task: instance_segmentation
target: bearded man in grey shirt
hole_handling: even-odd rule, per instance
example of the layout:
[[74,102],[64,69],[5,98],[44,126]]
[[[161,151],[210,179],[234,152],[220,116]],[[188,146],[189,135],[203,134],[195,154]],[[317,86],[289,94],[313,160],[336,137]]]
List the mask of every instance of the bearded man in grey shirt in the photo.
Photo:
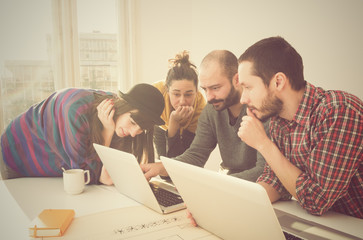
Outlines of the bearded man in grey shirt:
[[[222,160],[221,167],[228,170],[228,174],[236,177],[255,182],[262,172],[265,164],[264,158],[255,149],[250,147],[240,140],[237,134],[239,129],[242,117],[246,114],[246,106],[240,103],[240,98],[242,93],[242,89],[238,80],[238,62],[236,56],[231,52],[224,50],[215,50],[208,54],[202,61],[200,67],[199,76],[200,86],[205,92],[208,103],[202,112],[199,118],[195,137],[190,147],[181,155],[175,157],[176,160],[203,167],[207,161],[211,153],[218,144]],[[156,163],[144,164],[141,167],[147,179],[158,175],[163,176],[168,175],[161,162]],[[268,122],[265,122],[265,130],[267,133]]]

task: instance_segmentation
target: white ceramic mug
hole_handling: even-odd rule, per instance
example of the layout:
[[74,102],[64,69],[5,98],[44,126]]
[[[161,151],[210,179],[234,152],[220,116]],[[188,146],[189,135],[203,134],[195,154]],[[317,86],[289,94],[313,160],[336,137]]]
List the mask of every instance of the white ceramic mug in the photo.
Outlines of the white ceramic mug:
[[[65,170],[63,173],[63,177],[64,189],[67,193],[72,194],[78,194],[83,192],[85,185],[89,183],[90,181],[90,175],[89,170],[77,169],[68,169],[70,170]],[[88,180],[85,180],[85,174],[87,175],[86,179]]]

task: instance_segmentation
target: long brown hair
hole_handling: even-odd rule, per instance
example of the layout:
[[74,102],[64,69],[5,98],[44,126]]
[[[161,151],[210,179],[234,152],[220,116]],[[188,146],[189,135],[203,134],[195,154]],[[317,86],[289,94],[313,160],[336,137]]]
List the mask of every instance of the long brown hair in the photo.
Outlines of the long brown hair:
[[[142,133],[134,137],[129,136],[122,138],[118,137],[115,133],[113,136],[110,147],[131,153],[136,157],[139,163],[155,162],[154,161],[153,130],[153,126],[146,116],[138,111],[131,113],[131,118],[143,129]],[[93,143],[104,144],[104,140],[102,134],[103,126],[101,122],[98,117],[97,107],[103,100],[108,98],[113,100],[114,106],[115,111],[113,119],[115,123],[119,116],[136,109],[133,107],[124,100],[115,94],[113,95],[105,95],[94,93],[95,98],[90,115],[91,119],[90,127],[91,129],[91,142]],[[90,153],[94,153],[95,151],[92,144],[90,144]]]

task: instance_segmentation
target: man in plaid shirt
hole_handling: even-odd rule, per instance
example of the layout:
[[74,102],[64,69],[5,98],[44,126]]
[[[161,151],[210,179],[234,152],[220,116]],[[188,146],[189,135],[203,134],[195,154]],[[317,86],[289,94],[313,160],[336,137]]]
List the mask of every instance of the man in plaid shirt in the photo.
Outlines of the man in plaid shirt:
[[[258,150],[264,157],[267,163],[263,173],[257,180],[266,190],[272,202],[282,199],[290,199],[292,195],[310,214],[321,215],[329,209],[363,219],[363,158],[362,154],[363,142],[362,136],[363,132],[363,102],[357,97],[342,91],[326,91],[304,81],[302,58],[290,44],[280,37],[271,37],[257,42],[245,51],[239,58],[239,81],[243,88],[241,103],[246,104],[248,108],[247,115],[242,120],[238,135],[244,142]],[[266,136],[261,120],[271,117],[270,127],[271,139]]]

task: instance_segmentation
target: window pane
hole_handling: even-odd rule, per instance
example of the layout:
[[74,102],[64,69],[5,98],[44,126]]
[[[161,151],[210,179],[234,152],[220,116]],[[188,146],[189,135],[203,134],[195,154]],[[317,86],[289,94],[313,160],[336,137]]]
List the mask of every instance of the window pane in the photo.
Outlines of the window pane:
[[0,53],[0,62],[1,110],[1,131],[13,119],[19,114],[35,103],[40,101],[54,91],[53,76],[49,56],[50,55],[52,26],[51,9],[51,1],[47,0],[39,0],[35,1],[29,0],[9,0],[0,2],[0,26],[1,32]]
[[115,0],[77,0],[78,29],[79,33],[80,65],[80,82],[78,83],[80,87],[89,88],[94,88],[106,90],[114,92],[119,89],[119,85],[118,81],[119,75],[117,27],[116,3]]

